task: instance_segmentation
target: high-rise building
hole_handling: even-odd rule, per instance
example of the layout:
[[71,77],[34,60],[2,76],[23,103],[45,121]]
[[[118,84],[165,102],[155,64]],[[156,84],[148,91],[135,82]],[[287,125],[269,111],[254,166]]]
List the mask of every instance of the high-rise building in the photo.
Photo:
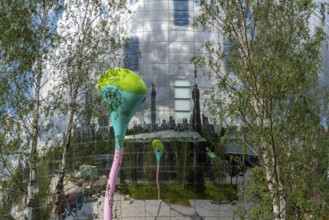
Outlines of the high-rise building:
[[[129,42],[128,47],[124,49],[125,58],[125,66],[141,75],[149,89],[149,94],[148,98],[132,120],[131,125],[143,125],[147,128],[164,128],[166,123],[168,125],[170,120],[174,120],[176,126],[186,124],[193,130],[194,126],[192,121],[193,109],[198,108],[201,114],[208,116],[206,109],[203,108],[203,103],[207,98],[204,94],[205,89],[210,88],[213,82],[209,77],[197,70],[190,60],[193,56],[202,53],[200,49],[203,44],[207,41],[223,42],[224,51],[228,45],[221,33],[209,32],[193,27],[193,19],[200,14],[200,0],[128,0],[128,6],[134,15],[128,29]],[[324,42],[321,51],[323,58],[323,70],[319,75],[319,83],[322,85],[329,85],[329,51]],[[200,94],[199,107],[194,105],[194,101],[192,95],[194,85],[197,85]],[[317,25],[321,25],[321,17],[315,12],[311,17],[310,24],[313,28]],[[326,24],[325,31],[329,34],[329,26]]]
[[[128,4],[133,14],[133,18],[128,30],[128,34],[129,38],[128,45],[124,50],[126,67],[138,73],[144,80],[149,89],[149,94],[147,99],[141,108],[132,119],[131,125],[143,125],[147,128],[170,128],[174,129],[173,123],[176,127],[183,124],[188,124],[191,130],[193,128],[191,120],[193,112],[193,108],[198,108],[202,113],[207,114],[201,107],[194,107],[192,95],[193,85],[197,85],[201,95],[205,89],[210,87],[211,80],[207,76],[200,74],[196,76],[197,72],[196,67],[189,61],[193,56],[201,53],[200,48],[207,40],[218,41],[221,35],[219,34],[196,29],[193,26],[193,20],[200,12],[200,0],[129,0]],[[198,103],[203,103],[206,97],[202,94]],[[200,123],[201,119],[196,122]]]

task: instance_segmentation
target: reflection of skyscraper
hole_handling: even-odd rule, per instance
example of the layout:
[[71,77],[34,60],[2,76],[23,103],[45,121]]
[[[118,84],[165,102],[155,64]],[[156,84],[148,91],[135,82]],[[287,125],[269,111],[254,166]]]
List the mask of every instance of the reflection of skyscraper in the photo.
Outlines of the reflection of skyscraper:
[[[190,60],[194,55],[199,54],[199,49],[206,41],[218,41],[218,33],[205,30],[194,29],[192,20],[200,14],[200,1],[184,0],[160,0],[136,1],[128,1],[128,8],[134,12],[132,22],[128,24],[128,46],[124,49],[125,67],[134,71],[140,75],[149,87],[150,95],[147,102],[146,100],[134,117],[139,124],[144,122],[153,130],[164,120],[169,123],[171,128],[175,125],[182,124],[184,119],[187,119],[185,124],[191,125],[190,117],[193,109],[191,93],[192,95],[192,90],[191,86],[195,68],[194,64],[191,64]],[[214,82],[205,75],[200,75],[196,81],[201,93]],[[199,102],[202,103],[208,98],[205,96],[201,96]]]
[[[143,104],[138,113],[134,116],[139,124],[144,122],[152,127],[157,119],[159,125],[162,120],[169,121],[171,115],[177,124],[183,124],[183,119],[187,119],[187,124],[195,124],[190,120],[193,110],[191,92],[191,85],[197,83],[199,92],[203,95],[199,96],[200,109],[207,117],[209,114],[203,103],[211,98],[203,92],[216,83],[215,75],[205,66],[204,71],[210,74],[200,74],[193,80],[195,66],[190,62],[192,57],[196,55],[202,55],[204,51],[201,46],[205,43],[209,41],[219,45],[227,55],[229,47],[229,43],[223,35],[215,30],[211,31],[193,27],[193,20],[200,15],[202,7],[199,0],[149,0],[145,1],[137,0],[129,0],[128,8],[132,11],[133,18],[128,25],[128,47],[124,49],[125,61],[125,66],[139,74],[149,87],[150,92],[152,89],[152,83],[157,86],[156,109],[154,109],[154,105],[150,98]],[[329,68],[328,55],[328,50],[324,47],[323,49],[325,74],[320,77],[324,85],[328,83],[327,77]],[[316,16],[312,15],[312,19],[314,23],[318,23]],[[225,63],[222,63],[224,68],[225,70]]]
[[193,110],[191,123],[192,125],[193,130],[199,132],[197,133],[201,133],[201,123],[200,108],[200,104],[199,100],[200,98],[200,94],[199,90],[197,86],[197,84],[195,84],[192,91],[192,97],[194,104]]
[[151,128],[154,129],[156,128],[156,93],[155,86],[152,82],[151,100]]

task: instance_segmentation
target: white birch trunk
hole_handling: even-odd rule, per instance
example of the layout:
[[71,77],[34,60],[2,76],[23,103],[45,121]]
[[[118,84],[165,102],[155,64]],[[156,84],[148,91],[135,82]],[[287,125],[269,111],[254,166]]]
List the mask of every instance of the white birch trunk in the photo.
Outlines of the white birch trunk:
[[[284,188],[282,183],[280,179],[280,168],[277,156],[274,148],[264,140],[261,141],[262,149],[262,156],[265,168],[266,178],[267,182],[267,186],[272,197],[272,206],[274,218],[276,220],[286,220],[286,202],[284,192]],[[255,111],[257,115],[256,122],[258,127],[263,127],[269,125],[264,125],[263,120],[265,119],[260,117],[260,108],[255,97],[253,104]]]
[[32,220],[33,216],[33,206],[35,193],[36,189],[35,185],[36,179],[36,166],[38,155],[37,154],[38,139],[40,127],[39,128],[40,108],[41,104],[40,100],[41,80],[43,72],[43,44],[45,39],[46,29],[47,15],[48,17],[47,5],[43,5],[43,9],[42,20],[39,30],[40,31],[39,46],[37,53],[37,59],[36,66],[34,72],[34,89],[33,112],[32,130],[31,145],[31,149],[29,159],[29,179],[27,191],[28,191],[25,212],[23,217],[27,220]]
[[279,192],[280,208],[280,218],[283,220],[287,219],[286,218],[286,198],[285,196],[284,189],[281,179],[280,180],[280,175],[279,168],[277,168],[278,175],[279,177],[278,176]]
[[266,177],[268,188],[270,193],[272,197],[272,206],[274,217],[275,220],[280,220],[280,205],[278,200],[276,187],[277,185],[276,177],[274,175],[273,168],[274,168],[272,163],[271,158],[270,159],[267,152],[265,152],[269,149],[264,149],[264,151],[262,155],[265,167]]
[[30,175],[29,179],[27,199],[27,204],[25,212],[25,217],[23,217],[27,220],[32,220],[33,214],[33,205],[35,189],[35,177],[36,167],[35,158],[37,157],[31,156],[30,160],[29,161],[29,166],[30,170],[29,175]]
[[70,112],[69,121],[68,125],[67,130],[63,144],[63,150],[61,166],[60,173],[59,171],[57,182],[55,187],[54,200],[54,204],[53,206],[51,219],[55,220],[57,219],[61,219],[61,215],[62,214],[58,213],[59,207],[61,204],[61,200],[64,195],[64,180],[66,169],[66,158],[68,150],[69,150],[74,121],[75,105],[77,97],[77,90],[75,90],[73,94],[72,101],[71,100],[72,105],[71,106],[72,108]]

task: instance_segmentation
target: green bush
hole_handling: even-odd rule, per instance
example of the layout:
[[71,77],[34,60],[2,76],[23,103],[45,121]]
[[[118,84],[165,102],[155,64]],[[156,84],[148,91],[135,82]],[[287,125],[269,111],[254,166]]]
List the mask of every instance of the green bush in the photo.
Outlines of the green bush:
[[191,169],[188,174],[187,176],[187,180],[189,187],[192,187],[192,190],[197,193],[203,194],[205,191],[205,182],[204,178],[203,171],[201,168],[197,168],[195,169]]

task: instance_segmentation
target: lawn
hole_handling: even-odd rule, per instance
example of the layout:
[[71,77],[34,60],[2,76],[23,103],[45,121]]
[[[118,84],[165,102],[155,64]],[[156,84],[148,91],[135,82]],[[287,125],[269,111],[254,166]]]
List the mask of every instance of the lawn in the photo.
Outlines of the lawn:
[[[167,184],[161,184],[160,188],[161,192],[161,200],[174,204],[190,206],[189,200],[194,199],[204,199],[216,201],[218,202],[226,200],[232,201],[237,200],[237,194],[234,185],[222,185],[208,184],[204,184],[204,192],[195,192],[195,187],[191,186],[184,186],[184,190],[180,184],[169,183]],[[127,185],[127,192],[132,198],[136,199],[145,200],[143,199],[152,200],[157,200],[157,186],[154,184],[139,184],[137,185]]]

